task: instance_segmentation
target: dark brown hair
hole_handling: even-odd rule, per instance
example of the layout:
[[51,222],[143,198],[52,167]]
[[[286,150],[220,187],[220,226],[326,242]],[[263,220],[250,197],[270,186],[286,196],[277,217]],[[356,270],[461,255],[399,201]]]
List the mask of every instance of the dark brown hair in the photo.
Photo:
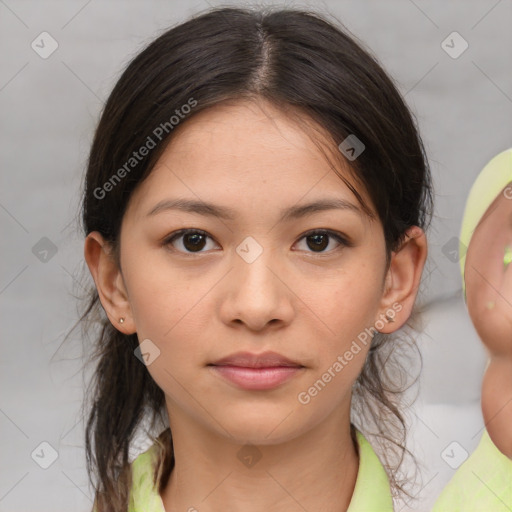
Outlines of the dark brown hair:
[[[133,191],[148,176],[173,134],[177,114],[180,129],[198,112],[229,100],[262,98],[303,122],[312,121],[329,135],[332,153],[342,160],[346,157],[336,147],[350,135],[355,135],[366,147],[356,160],[349,161],[352,177],[369,195],[384,229],[387,262],[403,240],[406,229],[415,224],[425,229],[430,221],[432,202],[430,173],[424,149],[411,114],[395,85],[368,50],[348,32],[316,13],[287,9],[218,8],[200,14],[160,35],[131,61],[115,85],[105,105],[90,150],[81,211],[84,235],[98,230],[112,246],[119,259],[119,234],[123,216]],[[160,459],[154,476],[161,492],[173,467],[172,436],[168,427],[157,437],[154,429],[160,420],[165,424],[164,394],[133,352],[138,346],[137,334],[125,335],[112,326],[101,307],[96,289],[92,287],[80,321],[94,341],[89,362],[96,363],[88,392],[89,408],[86,435],[87,470],[96,492],[97,512],[126,512],[131,481],[129,458],[133,440],[142,423],[149,419],[148,435],[160,445]],[[403,488],[396,475],[404,454],[406,426],[399,406],[405,368],[390,357],[398,345],[397,336],[375,334],[365,365],[353,388],[353,421],[363,433],[372,433],[384,440],[377,452],[388,472],[393,490]],[[150,137],[154,145],[145,157],[127,166],[135,151],[148,143]],[[341,176],[363,205],[367,207],[352,184]]]

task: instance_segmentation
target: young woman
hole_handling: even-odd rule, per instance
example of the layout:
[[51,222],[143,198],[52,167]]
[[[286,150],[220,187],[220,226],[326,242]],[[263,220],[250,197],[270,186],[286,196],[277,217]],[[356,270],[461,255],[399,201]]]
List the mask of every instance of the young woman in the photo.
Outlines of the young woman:
[[[405,450],[405,426],[399,402],[406,372],[392,357],[402,342],[392,334],[410,321],[427,253],[425,232],[432,212],[430,174],[420,137],[403,99],[375,59],[345,32],[315,14],[292,10],[267,11],[224,8],[204,13],[162,34],[128,65],[106,103],[90,152],[83,202],[86,261],[96,284],[83,319],[98,320],[100,325],[94,357],[97,361],[86,439],[88,471],[97,477],[95,511],[262,510],[392,510],[392,500],[403,488],[398,472]],[[136,432],[147,419],[153,446],[130,464],[130,450]],[[373,435],[373,448],[364,436]]]

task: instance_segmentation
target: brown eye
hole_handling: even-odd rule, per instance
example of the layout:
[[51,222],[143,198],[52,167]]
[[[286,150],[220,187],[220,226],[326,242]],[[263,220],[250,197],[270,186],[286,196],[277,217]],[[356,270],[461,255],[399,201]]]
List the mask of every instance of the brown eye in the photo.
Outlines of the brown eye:
[[[174,233],[164,241],[163,245],[171,245],[180,252],[189,253],[197,253],[204,252],[203,250],[207,244],[207,240],[212,238],[207,233],[201,230],[193,229],[185,229]],[[183,249],[178,247],[180,244]],[[181,244],[177,243],[181,240]]]
[[183,237],[183,245],[186,249],[191,251],[200,250],[205,247],[205,239],[204,235],[195,233],[185,234]]
[[[317,230],[312,232],[309,232],[302,236],[301,239],[306,239],[306,244],[308,249],[315,253],[329,253],[345,246],[349,247],[353,245],[344,237],[340,233],[328,230]],[[325,249],[331,245],[331,240],[335,241],[337,245],[333,249],[326,251]]]
[[308,246],[315,251],[317,250],[322,251],[329,245],[329,236],[325,234],[315,234],[307,237],[308,242]]

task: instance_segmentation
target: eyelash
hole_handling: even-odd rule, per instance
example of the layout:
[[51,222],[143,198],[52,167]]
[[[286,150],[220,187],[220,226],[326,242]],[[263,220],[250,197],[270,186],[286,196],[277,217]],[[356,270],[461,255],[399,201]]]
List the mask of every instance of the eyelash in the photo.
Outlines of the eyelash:
[[[317,256],[321,256],[330,254],[344,247],[352,247],[353,243],[346,238],[341,233],[327,229],[315,229],[302,234],[299,240],[316,235],[326,235],[336,240],[340,245],[340,246],[330,251],[320,251],[322,252],[306,251]],[[200,229],[186,228],[188,229],[182,229],[174,232],[163,240],[162,245],[165,246],[171,245],[175,240],[188,234],[198,234],[208,238],[213,239],[208,233]],[[203,251],[193,252],[176,250],[176,252],[189,255],[201,254]]]

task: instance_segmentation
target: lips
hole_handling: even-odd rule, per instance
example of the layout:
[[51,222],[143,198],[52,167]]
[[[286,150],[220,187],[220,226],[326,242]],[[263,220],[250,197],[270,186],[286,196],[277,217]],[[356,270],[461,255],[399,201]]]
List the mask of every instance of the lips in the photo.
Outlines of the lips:
[[238,352],[218,360],[210,365],[213,366],[230,366],[248,368],[264,368],[287,367],[304,367],[300,363],[293,361],[275,352],[266,352],[259,354],[255,354],[247,352]]
[[218,360],[214,363],[208,365],[214,374],[238,388],[249,391],[268,391],[278,387],[305,371],[304,366],[281,355],[274,352],[265,352],[260,354],[256,354],[245,352],[239,352]]
[[233,384],[238,388],[251,391],[261,391],[270,390],[280,386],[302,372],[304,368],[295,366],[289,367],[277,367],[253,368],[230,366],[212,366],[211,368],[214,373]]

